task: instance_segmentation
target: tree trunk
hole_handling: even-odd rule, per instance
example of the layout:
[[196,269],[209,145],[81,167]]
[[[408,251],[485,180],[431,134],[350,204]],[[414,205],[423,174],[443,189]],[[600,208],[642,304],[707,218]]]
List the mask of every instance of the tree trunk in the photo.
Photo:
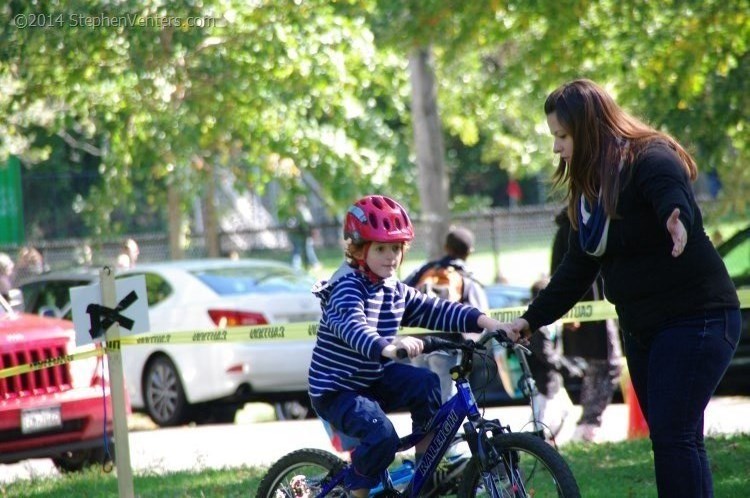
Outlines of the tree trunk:
[[204,237],[208,255],[210,257],[215,258],[220,256],[220,251],[216,193],[216,175],[214,166],[206,163],[206,176],[205,201],[203,205]]
[[442,255],[445,235],[449,224],[449,181],[445,170],[443,137],[437,102],[437,89],[430,47],[421,47],[413,50],[409,59],[409,65],[412,90],[412,109],[413,129],[418,170],[419,191],[422,209],[422,218],[425,230],[424,242],[431,260]]
[[180,195],[176,187],[170,184],[167,191],[167,199],[169,242],[169,250],[171,259],[176,260],[183,259],[184,255],[183,242],[184,236],[183,232],[184,228],[182,213],[180,206]]

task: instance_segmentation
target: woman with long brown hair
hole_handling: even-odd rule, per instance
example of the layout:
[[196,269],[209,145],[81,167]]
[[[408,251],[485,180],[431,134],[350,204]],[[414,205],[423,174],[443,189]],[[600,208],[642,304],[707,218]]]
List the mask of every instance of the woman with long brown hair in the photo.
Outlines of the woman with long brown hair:
[[659,497],[713,497],[711,472],[703,441],[704,411],[736,349],[741,328],[738,297],[724,265],[705,232],[702,217],[691,186],[698,173],[694,159],[673,137],[653,128],[624,111],[605,90],[590,80],[580,79],[562,85],[549,95],[543,107],[554,142],[553,151],[561,156],[554,177],[556,184],[566,190],[569,216],[572,226],[568,251],[546,287],[520,318],[505,327],[517,333],[552,323],[573,307],[601,272],[606,298],[615,304],[624,339],[626,357],[635,391],[649,425]]

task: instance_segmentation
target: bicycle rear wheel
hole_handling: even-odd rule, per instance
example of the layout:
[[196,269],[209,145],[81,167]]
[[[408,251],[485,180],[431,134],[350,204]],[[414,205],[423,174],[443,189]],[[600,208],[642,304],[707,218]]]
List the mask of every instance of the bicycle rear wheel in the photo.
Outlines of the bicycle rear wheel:
[[556,497],[561,498],[580,498],[580,491],[572,472],[566,462],[556,450],[537,436],[526,433],[509,433],[489,438],[490,447],[486,449],[490,455],[491,468],[483,474],[480,469],[477,458],[473,457],[467,466],[461,484],[458,496],[462,498],[489,497],[493,496],[519,498],[533,497],[538,498]]
[[[336,456],[326,451],[315,449],[301,449],[288,454],[283,457],[270,467],[268,471],[261,481],[258,489],[257,498],[294,498],[302,496],[317,496],[321,489],[321,484],[325,478],[334,474],[345,466],[345,462]],[[342,487],[338,487],[326,496],[335,497],[349,496]]]

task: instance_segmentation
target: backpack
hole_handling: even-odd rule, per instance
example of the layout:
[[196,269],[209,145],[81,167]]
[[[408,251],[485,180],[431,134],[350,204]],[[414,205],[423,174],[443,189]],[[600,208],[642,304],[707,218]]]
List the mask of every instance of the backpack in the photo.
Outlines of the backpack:
[[461,271],[452,266],[443,266],[436,264],[427,269],[422,273],[414,287],[425,294],[447,300],[461,302],[465,301],[464,287],[464,278]]

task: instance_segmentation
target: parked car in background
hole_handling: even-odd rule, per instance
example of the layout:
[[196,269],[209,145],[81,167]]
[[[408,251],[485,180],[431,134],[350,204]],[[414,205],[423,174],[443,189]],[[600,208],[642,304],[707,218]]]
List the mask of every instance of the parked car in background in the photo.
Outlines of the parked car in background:
[[[80,470],[88,466],[111,461],[114,454],[113,440],[106,448],[104,435],[112,436],[112,412],[107,373],[99,356],[66,363],[55,364],[50,367],[0,378],[0,463],[12,463],[31,458],[51,458],[58,469],[65,472]],[[75,348],[75,335],[72,322],[16,312],[4,298],[0,295],[0,370],[36,362],[43,362],[73,353]]]
[[[126,384],[133,409],[145,412],[159,426],[171,426],[192,421],[224,423],[233,422],[237,411],[248,401],[262,401],[274,404],[280,419],[305,416],[309,405],[307,398],[307,374],[313,343],[309,340],[285,340],[277,342],[242,342],[187,344],[143,344],[123,348],[123,364]],[[215,330],[221,325],[225,327],[317,321],[320,316],[320,304],[310,291],[315,280],[308,274],[281,262],[251,259],[203,259],[139,264],[133,268],[118,272],[117,278],[143,274],[146,282],[151,332]],[[20,284],[28,309],[34,312],[64,316],[70,311],[69,289],[74,286],[85,285],[98,281],[98,272],[89,270],[41,275]]]
[[[742,308],[742,331],[738,347],[728,369],[719,385],[717,390],[717,394],[731,394],[750,395],[750,308]],[[738,290],[750,290],[750,226],[747,226],[722,243],[717,246],[717,250],[721,256],[726,266],[730,276]]]

